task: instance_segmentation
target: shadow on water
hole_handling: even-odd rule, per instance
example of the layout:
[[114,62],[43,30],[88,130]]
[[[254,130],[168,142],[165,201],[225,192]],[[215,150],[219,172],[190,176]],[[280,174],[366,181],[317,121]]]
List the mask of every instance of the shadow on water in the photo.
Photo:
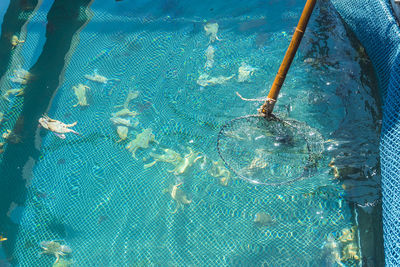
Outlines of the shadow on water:
[[[8,257],[12,255],[16,239],[17,225],[6,215],[12,202],[20,206],[24,205],[26,198],[26,175],[32,175],[27,169],[29,161],[36,161],[39,155],[37,140],[39,139],[38,132],[38,120],[41,115],[46,112],[57,89],[60,84],[68,57],[69,53],[73,52],[73,40],[90,19],[88,15],[87,9],[93,0],[75,0],[69,1],[59,0],[55,0],[47,16],[46,35],[46,41],[41,54],[37,61],[29,71],[33,75],[25,89],[25,96],[22,110],[13,129],[14,134],[21,136],[22,143],[9,143],[0,167],[1,176],[0,181],[0,228],[8,239],[8,241],[2,245]],[[17,2],[25,2],[23,1],[12,1],[10,8]],[[3,24],[8,23],[10,17],[6,17]],[[3,32],[10,32],[10,29]],[[1,66],[2,69],[8,66]],[[20,13],[15,10],[15,14]],[[32,169],[34,164],[30,164]]]
[[335,164],[338,169],[338,181],[345,190],[345,198],[352,211],[354,225],[357,225],[363,266],[384,266],[384,256],[381,197],[380,183],[379,142],[379,122],[382,118],[381,103],[378,82],[371,63],[360,43],[346,23],[342,20],[345,31],[343,39],[348,39],[351,46],[357,53],[354,64],[350,70],[348,66],[341,66],[341,58],[333,57],[334,49],[341,49],[347,53],[347,49],[333,47],[332,38],[340,32],[333,16],[336,12],[327,1],[323,1],[314,12],[316,25],[318,29],[310,34],[309,46],[304,57],[314,59],[309,63],[315,70],[323,72],[330,68],[348,70],[344,77],[349,77],[336,88],[336,95],[340,97],[345,110],[345,116],[336,131],[331,134],[330,138],[345,142],[332,155]]
[[19,32],[20,33],[23,26],[28,20],[29,16],[33,13],[35,9],[38,5],[39,0],[11,0],[8,8],[4,16],[3,24],[1,28],[0,47],[0,77],[2,77],[6,72],[8,68],[8,65],[12,55],[13,48],[11,44],[11,40],[13,35],[19,36]]
[[[350,136],[353,140],[352,153],[342,158],[338,158],[338,164],[348,161],[347,157],[355,157],[355,159],[350,159],[351,165],[337,166],[343,173],[340,178],[346,191],[346,197],[352,210],[359,229],[360,246],[362,257],[361,261],[363,266],[385,266],[384,250],[382,208],[381,181],[381,173],[379,151],[379,139],[380,125],[379,123],[382,119],[382,102],[377,78],[370,60],[355,35],[347,25],[343,22],[346,28],[347,34],[352,46],[356,48],[359,54],[356,59],[362,70],[359,78],[362,85],[367,88],[371,88],[370,95],[375,100],[375,105],[368,100],[365,100],[365,109],[369,111],[374,125],[376,129],[370,129],[366,133],[360,134],[358,129],[353,128],[353,132],[342,130],[346,128],[352,128],[352,120],[345,121],[339,136],[342,135]],[[365,153],[366,150],[369,146],[365,144],[365,140],[369,140],[370,144],[374,148]],[[348,103],[350,109],[354,109],[354,103]],[[354,117],[357,117],[356,112],[352,112]],[[356,94],[360,92],[353,92]],[[375,136],[373,132],[377,133]]]

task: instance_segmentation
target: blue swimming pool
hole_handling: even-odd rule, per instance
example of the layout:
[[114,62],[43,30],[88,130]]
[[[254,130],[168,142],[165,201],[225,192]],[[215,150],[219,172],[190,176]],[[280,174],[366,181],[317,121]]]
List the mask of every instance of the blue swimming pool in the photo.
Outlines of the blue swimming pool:
[[[68,4],[50,0],[35,4],[18,38],[25,41],[12,50],[7,67],[0,80],[1,90],[0,110],[4,115],[0,134],[12,131],[11,137],[1,139],[5,144],[1,156],[0,233],[8,239],[1,242],[0,263],[23,266],[361,266],[363,261],[382,265],[382,249],[380,207],[379,131],[381,116],[377,83],[371,64],[362,47],[338,16],[329,1],[319,1],[276,106],[278,116],[304,122],[322,135],[324,151],[315,176],[288,185],[276,186],[257,186],[240,179],[223,166],[216,149],[216,137],[225,122],[239,116],[255,113],[260,104],[241,100],[236,93],[248,98],[264,98],[268,92],[303,8],[304,1],[196,1],[191,3],[175,0],[153,1],[73,1]],[[73,128],[80,136],[69,133],[62,139],[38,125],[38,120],[45,112],[49,117],[69,124],[77,122]],[[6,91],[23,87],[24,97]],[[24,76],[22,70],[28,70],[32,75]]]

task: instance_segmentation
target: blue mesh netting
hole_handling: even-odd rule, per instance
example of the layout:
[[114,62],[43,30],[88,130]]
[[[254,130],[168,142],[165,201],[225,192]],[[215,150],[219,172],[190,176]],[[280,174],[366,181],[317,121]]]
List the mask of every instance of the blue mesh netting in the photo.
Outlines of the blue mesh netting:
[[382,179],[383,209],[383,217],[385,256],[386,266],[399,266],[400,262],[400,225],[399,221],[400,203],[399,195],[400,181],[400,124],[399,120],[400,108],[400,59],[399,54],[400,34],[400,30],[391,9],[389,0],[383,1],[371,0],[365,1],[349,0],[351,1],[333,0],[332,2],[346,22],[348,23],[364,46],[375,67],[380,83],[384,105],[383,110],[383,119],[380,148]]
[[[283,27],[281,23],[265,32],[252,30],[266,18],[256,13],[242,14],[244,7],[233,6],[228,16],[219,15],[221,42],[216,43],[215,75],[227,75],[236,72],[243,60],[259,68],[250,83],[240,84],[235,81],[216,87],[201,88],[195,83],[205,64],[204,52],[209,42],[203,30],[204,20],[195,15],[187,17],[176,15],[183,10],[177,9],[167,15],[149,14],[133,16],[113,9],[110,3],[96,0],[92,6],[94,17],[75,40],[63,80],[49,109],[49,115],[67,122],[78,121],[76,128],[84,137],[69,136],[62,141],[50,133],[42,133],[41,156],[27,176],[28,197],[18,232],[15,256],[21,266],[50,266],[54,261],[53,257],[38,257],[39,241],[63,238],[72,248],[74,266],[125,266],[129,264],[149,266],[201,266],[214,265],[247,266],[254,265],[277,266],[320,266],[337,263],[332,253],[323,250],[329,237],[339,238],[342,230],[352,226],[350,208],[343,202],[343,190],[333,179],[326,161],[322,162],[319,175],[290,187],[255,187],[234,178],[226,187],[208,173],[218,158],[215,149],[215,137],[219,128],[227,119],[252,112],[257,107],[244,104],[234,96],[234,90],[259,97],[265,95],[265,81],[270,84],[275,73],[272,68],[278,66],[290,37],[287,33],[292,30],[292,26]],[[354,69],[353,60],[356,54],[347,42],[343,46],[343,28],[334,16],[335,30],[331,34],[329,47],[341,47],[330,51],[329,58],[341,58],[327,70],[311,72],[300,51],[291,70],[292,74],[286,84],[286,89],[277,107],[282,112],[287,107],[295,118],[318,128],[327,139],[345,117],[351,119],[340,97],[340,84],[352,84],[354,77],[347,73]],[[130,90],[140,90],[139,96],[130,107],[139,112],[139,127],[130,131],[129,140],[133,139],[143,129],[152,128],[158,143],[137,152],[138,160],[133,159],[123,143],[115,143],[118,137],[109,119],[115,105],[121,104]],[[207,157],[206,163],[194,165],[191,171],[179,177],[167,171],[172,166],[162,162],[145,170],[143,164],[150,162],[149,152],[161,153],[164,148],[174,149],[183,155],[187,153],[187,145]],[[45,15],[48,7],[43,5],[29,25],[27,42],[23,48],[25,62],[17,62],[24,68],[29,68],[40,53],[44,39]],[[175,204],[165,189],[174,184],[183,181],[185,191],[189,192],[192,203],[174,214]],[[76,101],[71,87],[82,82],[90,86],[90,106],[86,108],[72,108]],[[275,217],[276,222],[266,227],[257,227],[253,222],[255,214],[265,210]],[[86,81],[83,76],[96,70],[101,74],[119,81],[104,85]],[[282,20],[295,24],[301,8],[292,8],[292,13],[286,13]],[[346,96],[350,104],[362,98],[358,95]],[[224,106],[236,106],[228,113]],[[148,11],[154,3],[141,7]],[[343,143],[352,143],[343,137]],[[249,10],[260,10],[253,6]]]
[[385,102],[381,140],[382,188],[383,198],[383,216],[385,239],[385,245],[386,261],[389,266],[394,266],[400,264],[400,251],[399,247],[400,237],[400,226],[399,221],[400,201],[398,195],[399,182],[400,176],[400,147],[399,142],[400,124],[399,120],[400,110],[400,57],[397,57],[394,62],[394,65],[390,74],[390,78]]

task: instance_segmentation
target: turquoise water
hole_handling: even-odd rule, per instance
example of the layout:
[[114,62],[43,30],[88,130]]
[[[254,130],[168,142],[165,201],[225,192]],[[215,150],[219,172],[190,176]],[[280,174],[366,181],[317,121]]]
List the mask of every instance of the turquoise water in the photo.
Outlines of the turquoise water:
[[[188,4],[172,1],[113,2],[91,1],[73,2],[68,6],[47,1],[39,4],[19,38],[27,41],[13,50],[9,65],[0,82],[3,93],[19,86],[9,81],[19,67],[30,71],[33,77],[25,88],[25,98],[10,96],[10,101],[2,100],[0,107],[6,118],[0,130],[11,129],[22,138],[20,143],[8,143],[2,156],[2,209],[0,230],[9,240],[1,243],[3,260],[19,266],[52,266],[56,258],[51,255],[39,255],[41,241],[63,240],[73,251],[66,259],[76,266],[310,266],[362,265],[360,258],[379,263],[380,246],[374,251],[370,244],[379,244],[379,238],[373,239],[362,223],[372,219],[379,237],[379,163],[377,152],[380,112],[377,108],[376,85],[369,60],[365,56],[360,45],[349,35],[328,2],[323,2],[317,7],[276,106],[277,114],[304,122],[318,131],[324,139],[324,153],[315,176],[286,186],[255,186],[232,175],[223,181],[216,174],[216,166],[225,171],[216,150],[217,134],[225,122],[236,117],[254,113],[260,104],[242,101],[235,92],[249,98],[263,98],[272,83],[302,9],[303,1],[251,1],[241,2],[205,1]],[[129,103],[128,108],[139,113],[131,122],[139,125],[130,127],[127,140],[120,142],[115,125],[109,120],[130,93],[138,91],[138,96]],[[37,121],[43,113],[66,123],[78,122],[74,128],[81,136],[67,134],[65,141],[37,126]],[[172,149],[183,158],[191,150],[199,159],[186,169],[171,171],[179,161],[157,162],[153,167],[143,168],[154,161],[152,155],[165,153],[165,149]],[[146,148],[139,148],[133,158],[126,145],[146,129],[151,129],[155,140]],[[73,107],[77,102],[72,86],[87,85],[87,107]],[[204,86],[199,79],[205,75],[233,77],[220,84]],[[218,23],[218,40],[211,42],[204,29],[207,22]],[[173,186],[179,183],[188,203],[179,205],[172,197]],[[254,68],[253,74],[241,83],[238,71],[243,64]],[[109,79],[105,84],[89,81],[84,75],[97,73]],[[343,242],[342,231],[357,225],[352,241]],[[345,255],[345,249],[350,243],[356,246],[357,259]],[[215,49],[213,63],[207,62],[206,51],[210,45]],[[333,168],[328,166],[333,158],[341,176],[335,179]],[[268,214],[270,219],[261,224],[254,221],[261,214]]]

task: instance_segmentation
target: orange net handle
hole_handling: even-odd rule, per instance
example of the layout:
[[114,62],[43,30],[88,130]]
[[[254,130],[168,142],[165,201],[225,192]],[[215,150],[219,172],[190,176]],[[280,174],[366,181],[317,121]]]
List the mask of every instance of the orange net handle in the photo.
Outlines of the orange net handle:
[[280,67],[274,81],[269,93],[267,99],[264,103],[259,109],[259,113],[264,116],[270,116],[272,112],[282,86],[286,77],[288,71],[295,55],[302,39],[310,17],[316,3],[316,0],[307,0],[301,16],[295,31]]

